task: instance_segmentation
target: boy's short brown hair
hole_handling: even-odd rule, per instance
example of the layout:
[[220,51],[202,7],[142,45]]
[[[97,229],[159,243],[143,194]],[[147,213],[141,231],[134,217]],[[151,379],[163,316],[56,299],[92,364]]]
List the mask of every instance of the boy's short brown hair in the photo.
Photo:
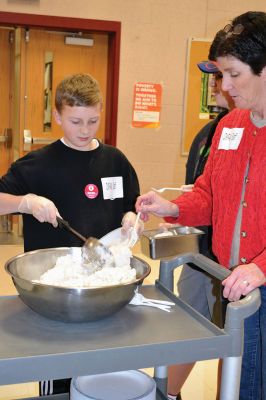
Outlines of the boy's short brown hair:
[[75,74],[67,77],[59,83],[56,89],[55,98],[55,106],[58,112],[60,113],[65,105],[72,106],[81,106],[85,107],[89,106],[93,106],[100,103],[102,104],[102,94],[99,85],[98,81],[88,74]]

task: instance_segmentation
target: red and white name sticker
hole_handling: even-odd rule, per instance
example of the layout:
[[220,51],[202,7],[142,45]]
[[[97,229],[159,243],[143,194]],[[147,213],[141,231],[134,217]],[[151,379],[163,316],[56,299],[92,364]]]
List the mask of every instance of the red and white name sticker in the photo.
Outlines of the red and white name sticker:
[[87,184],[84,190],[84,192],[87,198],[92,199],[96,198],[98,196],[99,192],[99,191],[96,185],[92,184],[88,184],[88,186]]

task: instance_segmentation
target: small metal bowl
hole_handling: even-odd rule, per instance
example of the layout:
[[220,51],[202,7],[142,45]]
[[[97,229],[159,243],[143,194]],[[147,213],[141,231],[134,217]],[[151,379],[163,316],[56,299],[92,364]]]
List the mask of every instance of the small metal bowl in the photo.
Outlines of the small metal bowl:
[[169,228],[167,231],[173,235],[169,236],[159,236],[159,234],[163,233],[158,230],[148,230],[143,232],[140,239],[141,243],[141,249],[144,254],[149,257],[153,259],[158,259],[170,257],[175,256],[179,254],[190,252],[199,252],[198,244],[199,236],[205,233],[197,228],[186,226],[176,226],[178,227]]
[[111,315],[118,311],[130,302],[134,295],[135,290],[149,274],[151,270],[150,266],[144,261],[136,257],[132,257],[131,262],[131,267],[136,269],[136,273],[137,277],[135,281],[124,284],[95,288],[67,288],[32,282],[38,280],[43,273],[54,266],[58,257],[69,254],[72,248],[51,248],[27,252],[12,258],[6,262],[5,269],[12,279],[22,301],[34,311],[50,319],[68,322],[86,322],[101,319]]

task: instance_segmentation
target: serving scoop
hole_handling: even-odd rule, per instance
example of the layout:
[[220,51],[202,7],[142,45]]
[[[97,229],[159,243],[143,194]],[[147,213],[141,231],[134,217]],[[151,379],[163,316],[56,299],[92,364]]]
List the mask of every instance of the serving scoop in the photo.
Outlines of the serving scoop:
[[69,231],[80,239],[84,242],[82,249],[82,255],[83,261],[85,266],[91,270],[91,272],[101,269],[105,266],[114,266],[114,257],[110,250],[105,246],[97,239],[93,237],[86,238],[81,234],[71,227],[67,221],[58,216],[57,217],[57,221],[60,228],[64,228]]

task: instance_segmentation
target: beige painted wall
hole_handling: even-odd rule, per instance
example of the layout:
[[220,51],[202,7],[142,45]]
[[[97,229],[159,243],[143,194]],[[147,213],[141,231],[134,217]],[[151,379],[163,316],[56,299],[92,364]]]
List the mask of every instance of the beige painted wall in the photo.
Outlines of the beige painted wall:
[[[140,180],[142,193],[151,187],[170,186],[183,184],[184,178],[186,157],[181,156],[181,141],[184,105],[184,92],[186,72],[186,60],[187,42],[189,37],[204,38],[212,38],[218,29],[223,27],[235,16],[251,9],[255,10],[266,11],[266,0],[224,0],[220,2],[215,0],[61,0],[0,0],[0,11],[18,12],[84,18],[121,21],[122,25],[119,98],[118,133],[117,146],[125,153],[135,167]],[[145,81],[163,84],[163,91],[161,121],[160,130],[131,128],[133,89],[134,82]]]

